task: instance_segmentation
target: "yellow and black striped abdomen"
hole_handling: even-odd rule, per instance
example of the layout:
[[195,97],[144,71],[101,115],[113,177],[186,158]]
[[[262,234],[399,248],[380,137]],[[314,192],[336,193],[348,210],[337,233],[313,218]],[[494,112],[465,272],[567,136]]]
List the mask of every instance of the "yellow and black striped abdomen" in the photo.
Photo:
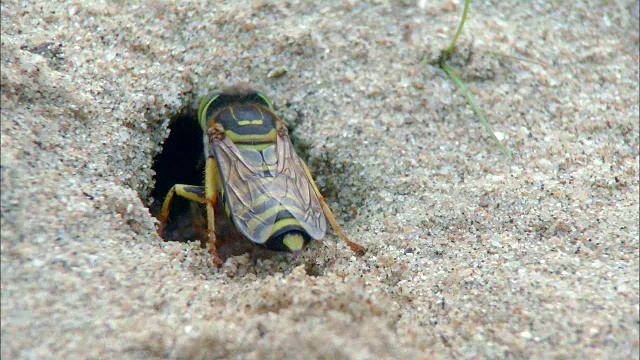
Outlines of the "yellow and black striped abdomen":
[[278,171],[278,156],[276,144],[269,144],[261,149],[255,149],[257,145],[237,144],[226,137],[214,146],[223,186],[225,209],[239,231],[252,241],[261,244],[266,244],[271,248],[278,245],[279,241],[270,241],[294,232],[299,233],[306,239],[322,239],[326,229],[325,219],[317,201],[312,202],[314,194],[308,191],[305,193],[300,190],[305,189],[306,179],[298,177],[294,173]]
[[290,232],[300,232],[306,239],[312,235],[319,236],[313,232],[309,235],[299,219],[307,216],[305,207],[295,194],[287,190],[294,186],[286,184],[292,180],[275,174],[275,168],[271,167],[261,173],[246,179],[244,188],[233,193],[229,192],[225,199],[230,205],[225,207],[239,230],[251,240],[257,243],[266,243],[273,239]]

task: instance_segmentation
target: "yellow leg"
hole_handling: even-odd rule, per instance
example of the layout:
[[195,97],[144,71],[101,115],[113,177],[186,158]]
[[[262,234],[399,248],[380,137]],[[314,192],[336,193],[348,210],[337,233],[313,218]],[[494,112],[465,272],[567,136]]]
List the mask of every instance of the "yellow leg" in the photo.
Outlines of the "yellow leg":
[[[164,227],[168,220],[170,212],[171,203],[175,195],[177,195],[192,201],[206,204],[207,211],[208,235],[207,240],[209,251],[213,259],[213,265],[220,266],[222,262],[217,253],[215,231],[215,219],[214,210],[216,203],[217,194],[215,191],[215,178],[206,177],[205,187],[180,184],[174,185],[169,191],[164,201],[163,206],[159,215],[160,225],[158,232],[161,237],[163,236]],[[209,173],[212,164],[215,168],[215,163],[211,164],[207,160],[206,172]]]
[[164,227],[169,218],[171,202],[172,202],[175,194],[189,200],[204,203],[206,202],[204,187],[180,184],[175,184],[169,191],[166,196],[159,216],[160,224],[158,231],[159,236],[163,237]]
[[206,162],[205,171],[205,200],[207,212],[208,234],[208,250],[212,258],[213,265],[220,267],[223,264],[217,252],[215,229],[215,216],[214,212],[217,199],[217,193],[216,184],[218,177],[217,166],[214,157],[209,157]]
[[349,246],[352,251],[359,255],[363,255],[366,251],[364,247],[354,242],[350,241],[337,222],[332,212],[326,203],[324,199],[316,185],[305,162],[300,159],[303,166],[305,172],[313,187],[314,191],[318,197],[325,216],[326,217],[335,233]]

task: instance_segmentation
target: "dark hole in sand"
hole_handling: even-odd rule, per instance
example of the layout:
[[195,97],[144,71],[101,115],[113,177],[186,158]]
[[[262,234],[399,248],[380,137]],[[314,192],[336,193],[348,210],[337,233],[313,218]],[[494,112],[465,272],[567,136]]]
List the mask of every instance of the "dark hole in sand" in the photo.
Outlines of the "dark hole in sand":
[[[156,185],[151,194],[154,200],[151,211],[154,216],[158,217],[166,195],[173,185],[180,184],[203,186],[205,161],[202,131],[194,113],[190,111],[184,111],[171,120],[169,125],[170,133],[163,145],[162,151],[154,160],[153,168],[156,173]],[[206,245],[207,229],[206,210],[205,206],[174,195],[170,209],[170,215],[163,232],[162,237],[165,241],[200,241],[203,249]],[[232,222],[226,215],[220,206],[223,202],[219,201],[215,211],[215,219],[218,253],[222,259],[252,250],[253,245],[238,232]]]
[[[176,184],[203,185],[204,161],[202,135],[202,131],[193,114],[189,113],[181,113],[172,120],[169,125],[170,133],[163,145],[162,151],[154,160],[153,169],[156,174],[156,185],[151,194],[154,200],[151,211],[154,216],[158,217],[165,197],[172,186]],[[183,241],[197,238],[196,230],[190,225],[193,212],[198,210],[199,205],[193,204],[187,200],[176,196],[172,202],[169,220],[165,227],[163,238],[169,241]]]

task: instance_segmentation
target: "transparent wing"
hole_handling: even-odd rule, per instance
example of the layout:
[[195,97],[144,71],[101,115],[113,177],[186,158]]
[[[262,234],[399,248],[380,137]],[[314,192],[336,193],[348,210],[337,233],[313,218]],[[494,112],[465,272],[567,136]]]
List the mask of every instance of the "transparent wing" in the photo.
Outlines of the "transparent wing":
[[255,243],[265,243],[273,233],[274,229],[289,225],[299,225],[312,239],[321,239],[326,231],[326,221],[319,200],[312,187],[299,158],[295,152],[287,136],[278,136],[277,143],[262,150],[240,148],[227,138],[212,141],[213,152],[217,161],[225,199],[225,205],[238,230]]

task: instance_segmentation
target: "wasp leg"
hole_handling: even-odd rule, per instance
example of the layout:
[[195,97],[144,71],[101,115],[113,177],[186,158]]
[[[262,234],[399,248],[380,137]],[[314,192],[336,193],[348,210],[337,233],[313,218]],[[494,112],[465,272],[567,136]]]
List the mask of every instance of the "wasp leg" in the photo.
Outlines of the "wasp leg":
[[217,199],[217,185],[218,173],[215,158],[210,157],[206,159],[205,172],[205,200],[207,212],[208,234],[208,250],[212,258],[213,264],[218,267],[222,266],[222,261],[217,252],[215,229],[215,216],[214,212]]
[[159,215],[160,225],[158,231],[159,236],[163,237],[164,227],[168,220],[170,211],[171,202],[172,202],[175,194],[189,200],[202,203],[206,202],[204,187],[180,184],[176,184],[168,192]]
[[362,256],[366,252],[365,248],[358,244],[354,242],[350,241],[340,226],[337,222],[332,212],[326,203],[324,199],[316,185],[305,162],[301,158],[300,160],[303,166],[306,174],[311,183],[315,193],[317,195],[324,214],[331,226],[334,231],[350,248],[353,251],[358,255]]
[[[209,251],[213,258],[214,265],[219,266],[223,263],[217,253],[216,245],[214,208],[216,203],[215,179],[210,180],[208,176],[205,186],[198,186],[179,184],[174,185],[169,191],[164,201],[163,206],[159,215],[160,225],[158,232],[162,238],[164,227],[169,217],[171,203],[175,195],[177,195],[192,201],[206,204],[207,210],[208,234],[208,241]],[[208,175],[210,166],[208,160],[206,170]],[[212,193],[209,189],[213,189]],[[213,166],[216,167],[214,162]]]

